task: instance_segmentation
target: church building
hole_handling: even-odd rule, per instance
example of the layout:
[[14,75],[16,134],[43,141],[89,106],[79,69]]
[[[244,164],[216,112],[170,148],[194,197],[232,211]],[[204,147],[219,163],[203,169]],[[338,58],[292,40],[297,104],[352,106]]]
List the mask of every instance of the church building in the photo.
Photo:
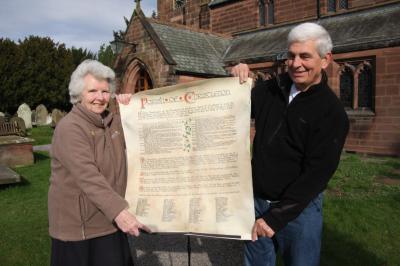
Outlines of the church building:
[[119,92],[134,92],[202,79],[229,76],[229,69],[240,62],[247,63],[256,76],[258,80],[264,80],[286,71],[286,37],[291,28],[302,22],[315,22],[326,28],[331,35],[334,44],[333,51],[334,61],[327,70],[329,84],[344,105],[350,120],[350,130],[345,146],[345,151],[366,154],[400,156],[400,1],[384,0],[158,0],[157,14],[151,18],[145,17],[140,7],[140,1],[136,0],[136,5],[122,41],[124,45],[117,57],[114,67],[117,74],[118,88]]

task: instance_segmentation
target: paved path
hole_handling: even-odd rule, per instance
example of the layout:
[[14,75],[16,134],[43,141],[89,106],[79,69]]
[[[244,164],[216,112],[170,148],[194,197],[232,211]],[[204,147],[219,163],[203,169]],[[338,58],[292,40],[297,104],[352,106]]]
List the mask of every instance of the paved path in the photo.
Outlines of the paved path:
[[138,238],[134,237],[129,237],[135,265],[142,266],[230,266],[243,265],[243,241],[211,238],[190,236],[190,264],[188,257],[188,240],[187,236],[176,234],[153,235],[141,234]]

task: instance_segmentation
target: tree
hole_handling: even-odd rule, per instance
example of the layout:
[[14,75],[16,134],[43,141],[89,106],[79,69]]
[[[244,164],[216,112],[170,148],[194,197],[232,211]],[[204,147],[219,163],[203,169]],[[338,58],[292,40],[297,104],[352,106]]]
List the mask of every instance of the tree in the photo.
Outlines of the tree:
[[71,51],[73,63],[75,67],[76,68],[80,63],[86,59],[96,59],[96,55],[93,53],[89,51],[86,50],[88,49],[79,48],[75,48],[73,45],[70,51]]
[[97,55],[98,61],[99,61],[105,65],[110,66],[108,67],[113,68],[113,64],[115,59],[115,55],[111,48],[111,46],[109,45],[102,44],[100,47],[100,48]]
[[16,111],[15,105],[14,103],[18,100],[15,92],[22,80],[22,78],[19,73],[22,63],[22,59],[23,57],[19,48],[17,44],[9,39],[0,39],[0,111],[4,112],[13,113]]
[[32,108],[42,103],[49,109],[58,108],[66,109],[69,105],[68,95],[68,87],[69,77],[75,66],[74,66],[71,53],[66,49],[64,44],[54,43],[54,41],[48,37],[29,36],[19,43],[24,58],[22,67],[20,73],[23,79],[16,92],[19,104],[23,101],[32,107]]
[[54,108],[58,108],[66,111],[70,109],[68,87],[70,76],[75,67],[71,49],[66,49],[65,44],[54,43],[54,41],[47,37],[30,36],[16,43],[8,39],[0,39],[0,111],[11,113],[15,113],[19,105],[25,102],[32,108],[35,108],[38,104],[42,103],[50,110]]

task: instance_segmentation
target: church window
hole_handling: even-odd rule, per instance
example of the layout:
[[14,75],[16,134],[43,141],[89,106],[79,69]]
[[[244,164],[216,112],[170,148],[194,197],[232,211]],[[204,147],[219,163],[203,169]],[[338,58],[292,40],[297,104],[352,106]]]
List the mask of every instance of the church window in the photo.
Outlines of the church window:
[[340,99],[346,109],[352,109],[353,107],[353,103],[354,83],[354,77],[353,72],[351,68],[347,66],[345,66],[341,72],[340,79]]
[[175,9],[179,9],[183,8],[186,4],[187,0],[174,0],[173,3],[173,7],[174,11]]
[[337,10],[341,10],[348,9],[348,0],[328,0],[327,6],[328,12],[336,12]]
[[339,0],[339,9],[348,9],[348,1],[346,0]]
[[265,26],[265,20],[266,16],[265,11],[265,1],[263,0],[259,0],[258,4],[259,6],[259,22],[260,26]]
[[269,25],[274,24],[274,2],[273,0],[269,0],[268,3],[268,14],[267,21]]
[[373,86],[372,87],[373,83],[372,77],[373,78],[371,66],[366,61],[363,65],[362,69],[360,69],[360,72],[358,76],[358,108],[363,109],[371,109],[372,105],[373,97],[372,98]]
[[274,1],[272,0],[260,0],[258,1],[259,9],[259,22],[260,26],[270,25],[274,24]]
[[199,21],[199,28],[204,29],[208,29],[210,25],[210,12],[208,6],[208,4],[203,4],[205,5],[200,6]]
[[356,111],[374,111],[375,78],[375,57],[367,57],[369,58],[352,59],[337,61],[339,65],[340,85],[340,99],[347,110],[348,109],[352,109]]
[[328,12],[336,12],[336,0],[328,0]]

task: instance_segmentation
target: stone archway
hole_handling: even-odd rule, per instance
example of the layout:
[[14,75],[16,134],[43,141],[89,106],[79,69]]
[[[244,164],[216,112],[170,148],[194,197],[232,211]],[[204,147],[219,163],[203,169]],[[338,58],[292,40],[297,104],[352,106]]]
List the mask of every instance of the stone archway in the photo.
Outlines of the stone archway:
[[129,65],[125,73],[123,80],[121,93],[131,93],[133,94],[144,90],[148,90],[153,88],[153,82],[150,75],[147,67],[144,63],[137,59],[134,59]]

